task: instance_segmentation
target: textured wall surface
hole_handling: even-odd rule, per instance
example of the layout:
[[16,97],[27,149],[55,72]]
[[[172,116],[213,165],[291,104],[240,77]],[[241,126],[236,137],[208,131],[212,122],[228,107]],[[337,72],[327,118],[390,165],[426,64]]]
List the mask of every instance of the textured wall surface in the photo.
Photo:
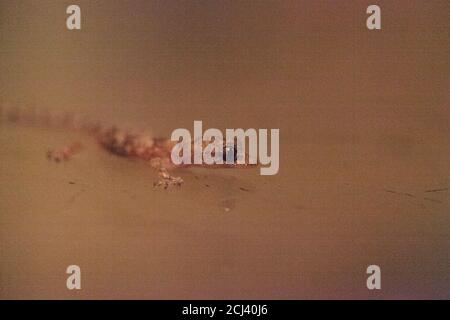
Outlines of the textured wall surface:
[[[68,162],[57,164],[46,161],[45,150],[82,138],[60,129],[0,124],[0,298],[269,298],[450,298],[449,259],[450,238],[449,201],[449,10],[449,1],[377,1],[382,10],[382,31],[369,31],[366,27],[368,1],[75,1],[82,9],[82,30],[68,31],[65,25],[67,1],[0,1],[0,105],[73,113],[128,127],[143,127],[159,136],[168,136],[177,127],[192,129],[193,120],[202,120],[206,128],[280,128],[280,170],[277,176],[260,176],[258,170],[180,169],[178,173],[186,182],[181,188],[162,190],[153,188],[155,173],[146,163],[112,156],[87,139],[84,150]],[[82,291],[66,290],[66,266],[77,263],[82,269]],[[366,290],[366,268],[373,263],[382,268],[382,291]]]

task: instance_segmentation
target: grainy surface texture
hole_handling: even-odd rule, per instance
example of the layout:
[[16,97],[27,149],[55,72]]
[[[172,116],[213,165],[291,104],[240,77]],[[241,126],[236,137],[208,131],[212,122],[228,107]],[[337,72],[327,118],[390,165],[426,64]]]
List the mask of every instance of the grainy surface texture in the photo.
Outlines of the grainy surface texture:
[[[121,125],[144,128],[159,136],[168,136],[176,128],[192,128],[193,120],[202,120],[205,127],[228,128],[280,128],[280,170],[277,176],[259,176],[259,169],[178,169],[185,185],[165,190],[152,187],[157,174],[147,163],[110,155],[88,138],[60,129],[0,123],[0,298],[160,298],[164,299],[227,298],[450,298],[449,259],[450,236],[449,119],[449,1],[376,1],[382,9],[382,31],[368,31],[365,26],[367,1],[77,1],[82,10],[82,31],[68,31],[65,27],[67,1],[0,1],[0,105],[10,105],[54,112],[69,112]],[[46,150],[79,140],[85,147],[69,161],[57,164],[46,160]],[[74,263],[82,267],[82,291],[66,289],[66,267]],[[369,291],[366,287],[366,268],[373,263],[382,269],[382,291]]]

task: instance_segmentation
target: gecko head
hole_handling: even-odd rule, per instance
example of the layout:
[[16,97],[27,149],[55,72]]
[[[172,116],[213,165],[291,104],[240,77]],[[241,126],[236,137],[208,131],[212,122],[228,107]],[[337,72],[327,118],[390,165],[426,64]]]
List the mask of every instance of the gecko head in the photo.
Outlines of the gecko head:
[[[254,166],[257,164],[251,164],[249,160],[249,154],[245,152],[244,151],[242,155],[240,158],[238,148],[236,143],[227,143],[223,145],[222,158],[223,162],[222,166],[224,167],[231,168],[242,168]],[[227,161],[232,162],[229,160],[233,160],[232,163],[226,163]]]
[[236,145],[232,144],[227,144],[229,145],[224,145],[222,153],[222,158],[223,162],[226,162],[228,158],[229,159],[233,159],[233,162],[236,163],[237,161],[237,149]]
[[[195,163],[195,152],[191,152],[191,160],[189,164],[183,163],[183,159],[181,159],[181,164],[174,164],[174,166],[201,166],[207,168],[249,168],[258,165],[255,161],[251,162],[249,154],[245,152],[239,153],[239,149],[236,143],[228,142],[228,143],[224,141],[224,143],[209,150],[209,154],[211,158],[207,161],[205,159],[205,154],[202,155],[202,163]],[[180,150],[184,150],[179,147],[179,142],[174,141],[170,141],[167,150],[171,150],[171,155],[175,154],[176,156],[180,156]],[[200,151],[203,153],[204,148],[211,147],[210,142],[203,141]],[[193,142],[190,148],[195,150],[196,146]],[[181,148],[184,148],[183,144]]]

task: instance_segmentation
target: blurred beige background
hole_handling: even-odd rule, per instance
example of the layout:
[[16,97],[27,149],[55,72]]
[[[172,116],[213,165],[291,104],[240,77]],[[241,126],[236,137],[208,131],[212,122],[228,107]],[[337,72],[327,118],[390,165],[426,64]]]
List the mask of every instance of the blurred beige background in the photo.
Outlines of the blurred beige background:
[[[146,164],[112,156],[99,150],[93,142],[71,161],[58,166],[45,160],[45,151],[74,139],[72,133],[54,129],[0,125],[0,298],[178,298],[449,298],[449,94],[449,21],[450,5],[448,1],[376,1],[382,11],[382,31],[368,31],[365,24],[368,1],[0,1],[0,105],[70,112],[130,127],[145,127],[157,135],[168,136],[174,128],[192,128],[193,120],[203,120],[204,127],[233,128],[281,128],[281,162],[278,176],[261,177],[258,170],[179,170],[186,183],[182,188],[165,191],[152,188],[155,175]],[[376,293],[366,289],[366,267],[372,263],[382,266],[382,290]],[[82,269],[82,291],[67,291],[65,267],[77,263]],[[81,7],[82,31],[67,31],[65,7],[75,3]]]

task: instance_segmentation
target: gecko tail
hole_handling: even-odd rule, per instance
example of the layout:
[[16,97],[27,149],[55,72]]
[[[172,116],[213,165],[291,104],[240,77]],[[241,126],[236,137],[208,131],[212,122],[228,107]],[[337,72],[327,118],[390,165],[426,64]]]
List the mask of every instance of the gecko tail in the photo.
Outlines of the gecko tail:
[[15,124],[23,126],[32,126],[48,128],[62,128],[66,130],[81,131],[89,133],[94,133],[98,132],[103,128],[99,122],[93,121],[86,117],[80,117],[68,112],[60,112],[50,111],[46,109],[38,109],[34,107],[20,107],[9,105],[0,105],[0,123],[6,123]]
[[52,124],[57,124],[64,123],[55,114],[51,114],[48,110],[42,109],[38,112],[36,108],[32,107],[22,107],[7,104],[0,106],[0,118],[1,122],[5,123],[13,123],[23,125],[42,125],[48,126]]

